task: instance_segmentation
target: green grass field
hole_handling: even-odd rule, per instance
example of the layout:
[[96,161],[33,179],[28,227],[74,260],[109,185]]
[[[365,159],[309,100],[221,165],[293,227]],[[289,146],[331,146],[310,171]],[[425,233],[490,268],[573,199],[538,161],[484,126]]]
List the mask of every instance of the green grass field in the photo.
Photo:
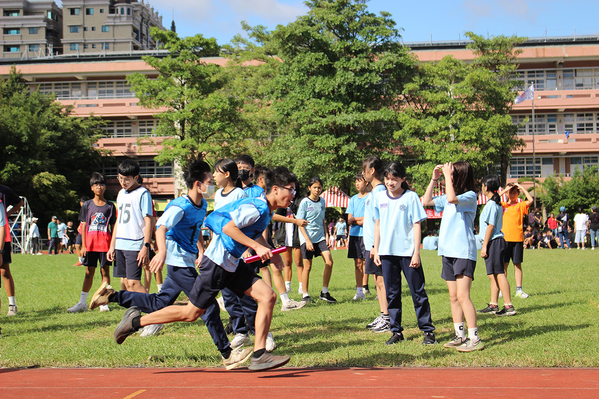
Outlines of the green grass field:
[[[357,303],[351,300],[354,294],[353,262],[346,258],[346,250],[333,251],[335,262],[330,290],[340,303],[331,305],[319,301],[298,311],[282,312],[278,301],[271,330],[279,347],[275,353],[291,355],[290,367],[362,366],[367,367],[394,366],[449,367],[461,366],[499,367],[599,367],[599,300],[597,295],[599,279],[599,251],[526,250],[524,266],[524,288],[531,296],[527,299],[514,298],[518,315],[511,317],[479,316],[479,333],[486,346],[485,350],[474,353],[462,353],[444,348],[441,344],[454,336],[446,284],[440,277],[441,263],[435,252],[423,251],[423,261],[437,338],[440,345],[422,346],[422,334],[417,328],[412,302],[405,281],[403,286],[405,342],[390,347],[384,345],[390,334],[374,334],[364,328],[378,313],[378,305],[373,296]],[[189,367],[221,366],[221,359],[202,322],[166,325],[161,335],[147,338],[132,335],[122,346],[113,342],[113,332],[125,310],[113,304],[109,313],[94,311],[76,314],[66,314],[66,309],[78,302],[84,269],[71,266],[77,260],[73,255],[45,256],[13,255],[12,271],[15,278],[19,313],[16,317],[5,317],[8,304],[4,288],[0,289],[2,305],[0,324],[3,336],[0,340],[0,367],[124,367],[128,366]],[[483,262],[479,259],[471,296],[478,310],[489,302],[489,285]],[[311,297],[317,297],[321,284],[323,261],[319,257],[311,274]],[[299,299],[295,274],[291,298]],[[508,276],[514,292],[513,267]],[[99,286],[98,272],[92,291]]]

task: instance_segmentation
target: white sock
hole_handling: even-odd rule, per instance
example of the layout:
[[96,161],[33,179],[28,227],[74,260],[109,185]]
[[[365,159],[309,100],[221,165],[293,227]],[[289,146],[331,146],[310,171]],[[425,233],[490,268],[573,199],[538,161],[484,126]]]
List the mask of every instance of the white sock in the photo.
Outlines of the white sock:
[[473,328],[468,328],[468,338],[472,341],[476,341],[479,339],[477,329],[477,327]]
[[322,289],[322,293],[326,294],[328,291],[328,287],[324,287],[323,285]]
[[[291,281],[285,281],[285,284],[286,290],[290,290],[291,288]],[[300,285],[301,287],[301,282]]]
[[80,300],[79,302],[83,304],[86,304],[89,292],[83,292],[82,290]]
[[164,284],[157,284],[157,288],[158,292],[160,292],[163,285]]
[[363,296],[363,287],[357,287],[357,294],[360,295],[362,294]]
[[302,297],[303,298],[309,297],[309,294],[305,292],[303,292]]
[[463,339],[467,338],[466,337],[465,331],[464,328],[464,322],[460,322],[462,323],[454,323],[454,327],[456,335],[457,336]]
[[10,296],[9,298],[8,296],[9,305],[16,306],[16,303],[15,296]]
[[300,289],[303,293],[303,285],[300,281],[299,286],[299,291]]
[[280,293],[280,297],[284,306],[287,306],[290,301],[290,300],[287,293],[286,292],[281,294]]

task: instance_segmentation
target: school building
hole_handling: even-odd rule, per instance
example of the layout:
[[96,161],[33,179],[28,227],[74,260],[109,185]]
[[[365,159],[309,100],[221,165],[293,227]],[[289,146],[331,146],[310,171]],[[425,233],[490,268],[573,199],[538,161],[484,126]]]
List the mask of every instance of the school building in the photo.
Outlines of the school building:
[[[508,182],[535,175],[542,178],[556,174],[569,176],[578,168],[598,164],[599,154],[599,37],[578,37],[574,38],[549,38],[528,40],[522,47],[524,51],[518,58],[523,89],[534,82],[536,127],[535,140],[536,161],[533,165],[532,102],[526,101],[514,106],[512,117],[515,124],[529,119],[519,132],[526,145],[514,153],[508,173]],[[126,82],[126,76],[139,72],[151,78],[158,74],[140,59],[145,54],[160,56],[166,53],[162,50],[139,49],[135,51],[54,56],[4,58],[0,59],[0,76],[7,76],[12,65],[16,65],[33,90],[55,94],[60,102],[74,107],[73,114],[77,116],[95,115],[106,120],[105,135],[95,145],[99,148],[111,151],[117,161],[105,163],[103,172],[109,180],[109,189],[118,189],[116,163],[125,157],[135,158],[140,164],[144,184],[158,201],[158,208],[165,206],[167,201],[180,195],[183,186],[175,181],[175,164],[158,165],[154,160],[164,138],[155,137],[154,131],[158,122],[153,115],[158,111],[141,108],[135,94]],[[467,62],[475,58],[464,42],[409,43],[421,62],[435,62],[450,54]],[[226,59],[216,57],[205,60],[225,66]],[[70,4],[70,0],[63,0],[63,5]]]

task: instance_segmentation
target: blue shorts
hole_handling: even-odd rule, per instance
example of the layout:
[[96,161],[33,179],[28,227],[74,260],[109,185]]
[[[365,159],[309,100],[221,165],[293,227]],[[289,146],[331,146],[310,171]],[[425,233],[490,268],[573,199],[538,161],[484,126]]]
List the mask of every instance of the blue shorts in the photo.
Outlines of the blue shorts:
[[115,265],[113,271],[113,276],[116,278],[126,278],[129,280],[134,280],[141,281],[142,267],[138,265],[137,258],[139,251],[135,251],[115,250]]
[[364,274],[371,275],[383,276],[383,274],[382,267],[378,266],[374,263],[374,258],[370,258],[370,251],[365,251],[365,259]]
[[509,263],[511,259],[514,264],[519,264],[523,262],[523,242],[506,242],[506,248],[504,254],[504,263]]
[[105,252],[96,252],[90,251],[85,253],[86,254],[84,259],[82,263],[84,266],[91,267],[97,267],[98,262],[101,267],[107,266],[111,266],[111,262],[107,261],[107,257]]
[[474,281],[474,273],[476,265],[476,261],[468,259],[456,258],[451,258],[442,256],[442,272],[441,277],[447,281],[456,281],[456,276],[463,275],[472,278]]
[[312,260],[314,256],[321,256],[323,252],[327,251],[331,252],[327,245],[325,241],[326,240],[323,240],[317,243],[313,243],[314,251],[309,251],[306,249],[306,245],[305,243],[301,245],[301,250],[303,258],[304,259]]
[[366,253],[364,244],[362,236],[350,236],[348,246],[348,258],[355,259],[364,259]]
[[487,275],[491,275],[504,274],[504,262],[506,243],[503,237],[499,237],[489,242],[487,252],[488,257],[484,259],[487,273]]

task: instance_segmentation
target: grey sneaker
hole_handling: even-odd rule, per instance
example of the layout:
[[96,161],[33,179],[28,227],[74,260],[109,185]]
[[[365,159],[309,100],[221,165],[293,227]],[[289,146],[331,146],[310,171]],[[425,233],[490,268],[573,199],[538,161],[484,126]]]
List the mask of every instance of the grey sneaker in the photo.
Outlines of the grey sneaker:
[[456,348],[463,344],[467,341],[467,338],[462,338],[458,336],[455,336],[451,341],[444,344],[444,347],[449,348]]
[[488,306],[486,308],[475,311],[480,314],[496,314],[499,310],[499,309],[498,305],[496,305],[488,304]]
[[5,316],[16,316],[18,311],[16,305],[9,305],[7,315]]
[[141,313],[137,307],[132,307],[126,310],[121,321],[117,327],[114,332],[114,338],[117,344],[122,344],[127,337],[133,334],[137,331],[133,326],[132,320],[136,317],[142,316]]
[[92,310],[102,305],[109,305],[109,296],[117,292],[106,282],[103,282],[96,292],[93,295],[90,304],[89,308]]
[[512,316],[516,314],[517,313],[514,307],[515,306],[506,307],[504,306],[501,310],[495,313],[498,316]]
[[373,322],[369,323],[366,327],[367,329],[371,329],[378,325],[383,318],[382,314],[381,316],[380,314],[378,317],[373,320]]
[[223,358],[223,363],[226,369],[229,370],[235,369],[241,367],[251,356],[253,352],[253,349],[249,347],[239,348],[232,351],[228,359]]
[[283,304],[281,310],[282,311],[287,311],[300,309],[306,305],[306,303],[305,301],[301,301],[299,302],[294,300],[290,300],[287,305]]
[[140,335],[141,337],[145,337],[158,335],[163,328],[164,328],[164,324],[152,324],[144,327],[144,328]]
[[484,349],[484,344],[483,344],[481,339],[473,340],[467,339],[464,343],[456,348],[458,351],[463,352],[470,352]]
[[284,366],[286,364],[289,362],[290,358],[289,356],[280,356],[274,355],[266,351],[263,355],[258,358],[252,357],[249,368],[252,371],[264,371]]
[[86,311],[88,310],[87,304],[78,302],[77,304],[72,307],[67,309],[67,312],[72,313],[76,313]]
[[387,319],[386,321],[383,317],[379,323],[370,330],[374,333],[380,333],[389,332],[390,330],[390,323]]
[[231,348],[235,349],[239,348],[243,346],[251,346],[252,343],[251,340],[247,334],[238,333],[235,337],[231,342],[230,344]]

